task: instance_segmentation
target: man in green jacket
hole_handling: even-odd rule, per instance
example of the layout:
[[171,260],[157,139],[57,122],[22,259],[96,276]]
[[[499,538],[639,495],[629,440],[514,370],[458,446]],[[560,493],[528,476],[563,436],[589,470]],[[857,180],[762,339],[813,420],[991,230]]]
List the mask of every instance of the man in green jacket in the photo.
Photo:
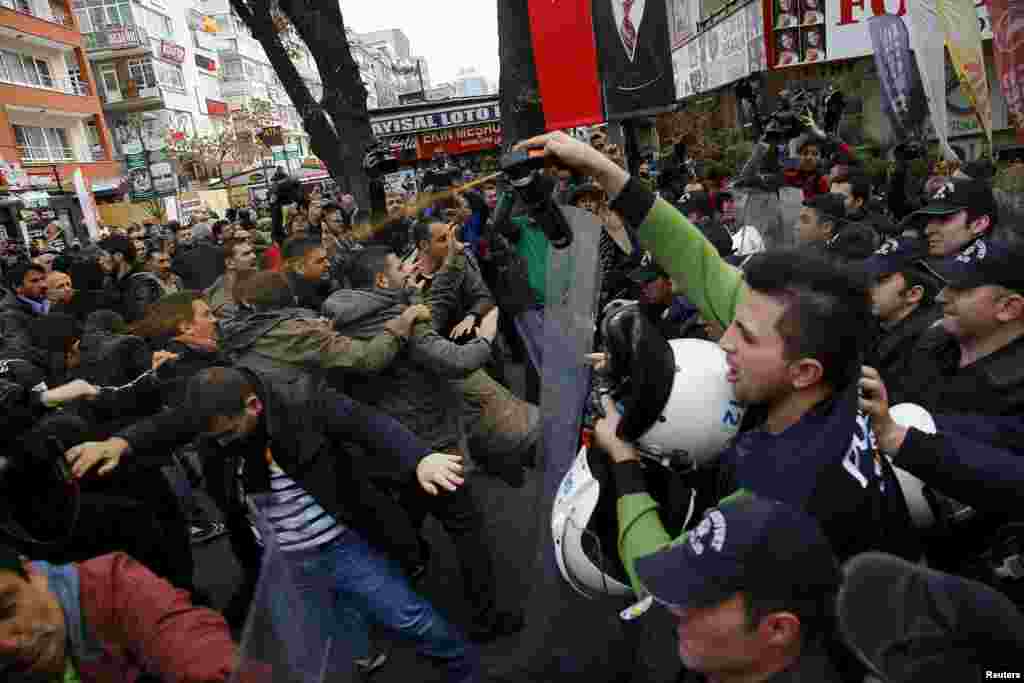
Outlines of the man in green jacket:
[[[785,502],[817,519],[841,560],[863,551],[881,549],[907,557],[918,553],[904,498],[888,461],[877,456],[869,423],[859,411],[857,388],[871,318],[867,289],[818,255],[797,251],[770,252],[753,257],[744,272],[726,263],[699,230],[666,201],[658,200],[618,166],[589,146],[558,132],[523,141],[521,147],[543,148],[548,156],[593,178],[607,190],[612,205],[636,231],[640,241],[704,317],[727,328],[722,341],[736,398],[748,407],[739,435],[719,457],[715,499],[748,493]],[[608,399],[605,406],[607,417],[596,424],[596,439],[613,460],[619,527],[619,552],[635,590],[646,592],[634,569],[637,560],[673,542],[659,515],[659,503],[648,493],[637,449],[617,433],[621,417]]]

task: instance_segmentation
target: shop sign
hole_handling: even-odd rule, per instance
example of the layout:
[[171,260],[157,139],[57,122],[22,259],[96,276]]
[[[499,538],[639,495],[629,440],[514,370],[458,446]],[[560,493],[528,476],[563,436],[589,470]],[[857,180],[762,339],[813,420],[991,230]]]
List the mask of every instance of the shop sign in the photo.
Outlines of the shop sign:
[[498,123],[500,119],[499,105],[495,103],[432,110],[406,116],[389,118],[379,118],[371,117],[371,124],[374,134],[378,137],[423,131],[427,131],[475,124]]
[[184,64],[186,50],[184,46],[165,40],[161,40],[159,54],[160,58],[169,61],[179,64]]
[[714,90],[744,78],[753,73],[764,70],[763,33],[763,17],[760,1],[755,1],[740,9],[705,31],[672,54],[677,98],[682,99],[704,91]]
[[206,99],[207,111],[208,115],[213,116],[228,116],[229,112],[228,106],[226,103],[219,101],[210,99]]
[[[873,16],[893,14],[901,17],[907,25],[913,45],[913,28],[906,15],[911,0],[767,0],[766,6],[771,13],[771,30],[766,37],[766,47],[772,56],[771,69],[800,64],[853,59],[873,54],[867,20]],[[985,0],[974,0],[983,41],[992,39],[991,22]]]
[[211,73],[217,73],[217,64],[215,60],[197,53],[194,56],[195,63],[199,68]]
[[420,160],[431,160],[438,152],[450,155],[456,155],[485,150],[493,149],[501,145],[502,139],[502,131],[499,123],[485,125],[466,127],[419,134],[417,144],[417,155]]

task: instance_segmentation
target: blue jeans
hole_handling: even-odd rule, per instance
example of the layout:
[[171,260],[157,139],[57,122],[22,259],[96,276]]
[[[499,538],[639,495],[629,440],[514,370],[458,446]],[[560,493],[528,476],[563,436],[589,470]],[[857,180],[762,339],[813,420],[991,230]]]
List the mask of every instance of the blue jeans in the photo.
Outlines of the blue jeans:
[[413,591],[400,569],[384,555],[369,545],[354,531],[348,530],[337,539],[315,550],[284,553],[300,592],[325,635],[329,634],[334,642],[346,644],[337,649],[347,661],[331,661],[331,667],[351,667],[352,659],[366,657],[369,650],[366,619],[371,620],[416,643],[419,654],[432,660],[446,671],[448,681],[462,683],[478,680],[479,664],[477,651],[428,601]]

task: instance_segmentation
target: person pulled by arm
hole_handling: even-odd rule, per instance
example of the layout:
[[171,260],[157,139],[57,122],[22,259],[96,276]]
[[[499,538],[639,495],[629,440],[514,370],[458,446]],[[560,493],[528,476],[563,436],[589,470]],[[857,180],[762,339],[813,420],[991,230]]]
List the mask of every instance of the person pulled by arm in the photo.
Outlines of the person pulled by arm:
[[995,433],[991,426],[982,430],[971,430],[962,426],[967,420],[991,423],[1006,422],[999,431],[1004,434],[1022,431],[1024,422],[1016,417],[968,416],[935,416],[937,430],[934,434],[898,424],[891,415],[886,387],[875,368],[864,367],[861,380],[862,396],[859,407],[872,418],[872,425],[880,450],[896,464],[936,489],[979,510],[1005,515],[1008,510],[1018,510],[1024,485],[1024,447],[1012,448],[984,436]]
[[378,372],[389,366],[411,336],[413,327],[418,321],[429,320],[430,311],[424,305],[409,306],[397,317],[386,324],[384,332],[366,341],[344,336],[335,331],[331,322],[321,319],[297,319],[288,321],[267,333],[264,348],[273,348],[272,356],[289,363],[320,367],[327,369],[343,369],[366,373]]

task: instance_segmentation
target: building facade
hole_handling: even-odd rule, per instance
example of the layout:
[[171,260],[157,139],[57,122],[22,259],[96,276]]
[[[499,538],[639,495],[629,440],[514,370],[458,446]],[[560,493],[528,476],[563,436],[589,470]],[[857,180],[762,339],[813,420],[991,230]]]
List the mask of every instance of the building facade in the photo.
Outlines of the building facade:
[[108,125],[113,131],[115,154],[124,157],[124,147],[140,141],[151,151],[161,150],[169,133],[176,131],[191,136],[212,131],[223,109],[220,87],[220,66],[215,44],[204,29],[202,8],[199,0],[72,0],[74,11],[83,34],[83,45],[98,82],[98,90]]
[[84,53],[84,39],[72,11],[69,0],[0,0],[0,157],[6,164],[17,164],[25,173],[19,175],[22,182],[34,187],[53,187],[69,189],[75,169],[81,169],[87,180],[97,183],[112,182],[121,174],[118,165],[112,158],[111,135],[104,121],[97,84]]

